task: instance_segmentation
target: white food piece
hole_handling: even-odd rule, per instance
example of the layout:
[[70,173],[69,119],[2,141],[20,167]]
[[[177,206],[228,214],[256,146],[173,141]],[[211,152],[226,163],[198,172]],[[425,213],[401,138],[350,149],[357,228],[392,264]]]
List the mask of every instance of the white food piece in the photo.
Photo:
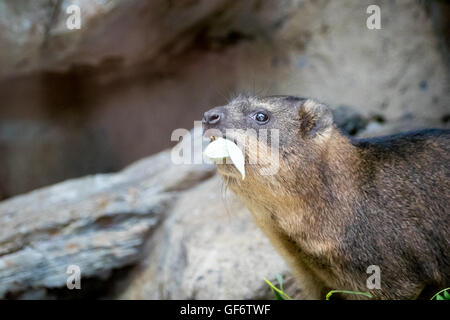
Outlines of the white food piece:
[[212,159],[221,159],[225,158],[229,156],[229,154],[227,146],[226,139],[221,138],[217,138],[217,139],[213,141],[209,144],[208,145],[204,151],[204,155]]
[[204,155],[212,159],[221,159],[229,157],[237,169],[241,174],[243,179],[245,179],[245,158],[243,153],[239,147],[233,142],[229,140],[219,137],[208,145],[204,151]]
[[239,147],[233,142],[228,140],[226,140],[227,144],[227,148],[229,153],[229,156],[233,163],[237,169],[241,174],[244,181],[245,177],[245,158],[243,153]]

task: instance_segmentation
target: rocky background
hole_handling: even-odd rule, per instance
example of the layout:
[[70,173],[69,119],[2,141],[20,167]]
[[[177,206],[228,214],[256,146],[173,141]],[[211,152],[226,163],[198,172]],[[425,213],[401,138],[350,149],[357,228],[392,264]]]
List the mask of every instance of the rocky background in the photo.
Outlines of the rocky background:
[[[0,199],[10,198],[0,203],[0,298],[15,298],[228,299],[272,298],[272,294],[262,279],[274,280],[276,272],[286,277],[287,292],[301,299],[301,286],[294,284],[285,265],[253,223],[247,210],[224,188],[211,165],[175,165],[170,161],[171,133],[176,128],[192,129],[194,120],[200,120],[203,112],[213,106],[223,104],[234,94],[244,91],[259,94],[288,94],[318,98],[335,108],[335,120],[342,129],[353,135],[371,136],[427,127],[450,127],[450,22],[450,5],[444,1],[276,0],[77,0],[0,0]],[[67,265],[79,265],[82,272],[82,290],[66,289]],[[82,28],[68,31],[66,8],[72,4],[80,5],[82,15]],[[367,8],[371,3],[381,6],[381,31],[366,28]],[[82,177],[30,192],[35,189],[74,177]]]

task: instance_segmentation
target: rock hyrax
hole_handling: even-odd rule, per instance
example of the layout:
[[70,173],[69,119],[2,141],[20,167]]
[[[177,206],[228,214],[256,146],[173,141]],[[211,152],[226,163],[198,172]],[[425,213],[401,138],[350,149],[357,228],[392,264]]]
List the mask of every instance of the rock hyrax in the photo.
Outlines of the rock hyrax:
[[[205,135],[210,137],[212,129],[229,139],[244,143],[246,160],[245,180],[232,164],[218,164],[217,168],[225,183],[248,207],[256,222],[287,262],[309,299],[322,299],[329,290],[335,289],[370,292],[375,299],[406,299],[425,298],[450,285],[450,130],[427,130],[369,139],[356,140],[345,136],[334,124],[331,110],[325,105],[310,99],[282,96],[256,97],[240,96],[225,106],[215,108],[205,113],[203,120]],[[367,289],[367,268],[372,265],[379,266],[381,273],[381,289]],[[259,129],[267,129],[267,139],[258,138]],[[279,154],[269,152],[275,141],[279,144]],[[354,299],[363,296],[343,295],[337,297]],[[259,156],[258,161],[248,161],[256,152]],[[269,166],[277,161],[279,166]],[[278,170],[267,170],[271,167]]]

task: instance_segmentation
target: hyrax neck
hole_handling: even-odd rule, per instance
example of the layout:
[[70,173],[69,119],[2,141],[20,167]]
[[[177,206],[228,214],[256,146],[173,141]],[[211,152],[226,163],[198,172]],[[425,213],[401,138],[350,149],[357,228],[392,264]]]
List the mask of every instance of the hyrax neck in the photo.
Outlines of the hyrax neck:
[[350,217],[352,210],[351,204],[355,201],[357,196],[355,179],[359,162],[357,150],[346,137],[334,130],[326,137],[311,141],[311,147],[302,146],[301,152],[294,149],[287,151],[288,156],[280,157],[280,168],[277,174],[270,176],[263,176],[250,169],[245,180],[241,181],[235,180],[227,185],[246,205],[252,213],[257,223],[271,238],[275,235],[299,241],[304,240],[303,245],[314,246],[315,239],[332,239],[338,237],[345,223]]

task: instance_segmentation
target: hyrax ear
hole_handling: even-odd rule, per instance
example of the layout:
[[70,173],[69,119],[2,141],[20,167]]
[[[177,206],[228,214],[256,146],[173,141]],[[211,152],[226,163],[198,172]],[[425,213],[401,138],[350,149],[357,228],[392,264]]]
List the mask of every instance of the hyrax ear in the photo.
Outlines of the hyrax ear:
[[308,136],[313,137],[317,135],[325,132],[333,126],[333,115],[331,109],[327,106],[310,99],[308,99],[299,107],[298,112],[298,116],[300,128],[300,134],[305,137]]

